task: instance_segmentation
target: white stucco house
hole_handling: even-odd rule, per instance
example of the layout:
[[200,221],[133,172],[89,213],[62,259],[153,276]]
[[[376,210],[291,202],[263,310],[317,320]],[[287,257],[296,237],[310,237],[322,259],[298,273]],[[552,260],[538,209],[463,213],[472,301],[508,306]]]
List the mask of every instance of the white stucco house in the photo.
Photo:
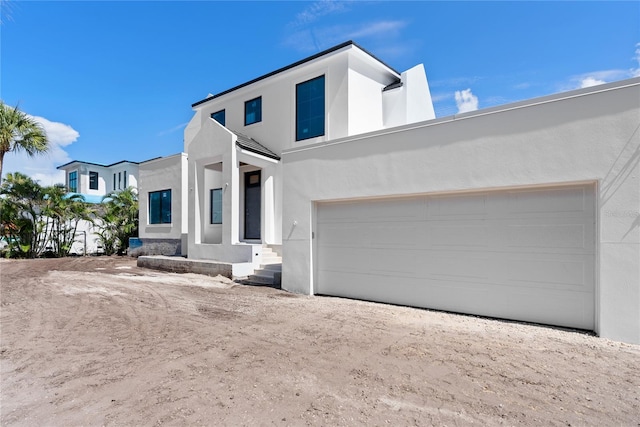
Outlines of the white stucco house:
[[188,257],[194,259],[207,259],[233,263],[234,276],[248,276],[263,263],[263,252],[268,248],[277,252],[282,244],[283,188],[284,183],[282,154],[285,150],[307,146],[322,142],[435,118],[425,71],[421,64],[401,74],[352,42],[347,42],[218,94],[210,96],[192,105],[195,114],[185,130],[185,151],[188,156],[188,198],[189,214],[188,237]]
[[[85,201],[89,203],[100,203],[105,195],[113,191],[123,190],[129,186],[137,187],[139,163],[126,160],[107,165],[83,161],[73,160],[56,168],[65,172],[65,185],[70,193],[82,195]],[[72,246],[70,253],[79,255],[103,253],[99,240],[96,227],[88,221],[79,221],[76,236],[76,241]]]
[[333,295],[591,330],[605,337],[640,344],[640,79],[633,79],[443,118],[435,118],[425,72],[421,65],[400,74],[352,42],[348,42],[193,104],[195,114],[185,131],[185,148],[188,158],[188,258],[233,263],[233,275],[245,276],[257,268],[267,247],[282,255],[282,289],[300,293]]

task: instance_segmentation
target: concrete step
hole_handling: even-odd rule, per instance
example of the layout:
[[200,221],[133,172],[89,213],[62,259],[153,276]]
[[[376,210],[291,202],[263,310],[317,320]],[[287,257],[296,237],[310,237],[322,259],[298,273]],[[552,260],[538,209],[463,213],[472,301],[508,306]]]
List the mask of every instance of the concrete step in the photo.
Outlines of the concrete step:
[[257,284],[269,285],[272,286],[279,287],[281,283],[281,278],[282,264],[262,264],[260,269],[255,270],[254,274],[249,276],[247,279],[247,282]]

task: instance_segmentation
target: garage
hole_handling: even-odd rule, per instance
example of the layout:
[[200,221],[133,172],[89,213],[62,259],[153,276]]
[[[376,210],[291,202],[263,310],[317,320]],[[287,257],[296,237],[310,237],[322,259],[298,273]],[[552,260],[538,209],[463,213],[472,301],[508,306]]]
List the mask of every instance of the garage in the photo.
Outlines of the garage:
[[590,330],[595,329],[595,269],[596,209],[595,184],[577,185],[390,198],[316,203],[315,251],[316,261],[314,293],[539,323]]

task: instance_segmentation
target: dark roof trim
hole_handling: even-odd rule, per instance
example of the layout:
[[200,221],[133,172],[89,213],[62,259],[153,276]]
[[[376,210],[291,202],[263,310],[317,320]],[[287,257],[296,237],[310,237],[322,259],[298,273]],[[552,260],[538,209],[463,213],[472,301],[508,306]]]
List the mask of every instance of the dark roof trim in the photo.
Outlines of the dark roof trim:
[[90,162],[81,161],[77,160],[72,160],[72,161],[57,167],[57,169],[61,169],[74,163],[77,163],[89,165],[103,167],[108,168],[106,167],[110,167],[123,163],[128,163],[137,165],[140,163],[126,160],[124,160],[107,165]]
[[354,42],[350,40],[301,60],[289,65],[276,70],[230,89],[208,97],[191,105],[195,107],[213,99],[227,94],[247,86],[298,66],[334,52],[348,46],[355,46],[392,71],[400,76],[400,73],[372,54]]
[[237,137],[236,145],[242,149],[270,158],[277,160],[281,160],[280,156],[279,156],[252,138],[242,134],[235,132],[233,132]]
[[390,84],[383,88],[382,92],[386,91],[402,87],[403,86],[403,82],[399,79],[398,80]]

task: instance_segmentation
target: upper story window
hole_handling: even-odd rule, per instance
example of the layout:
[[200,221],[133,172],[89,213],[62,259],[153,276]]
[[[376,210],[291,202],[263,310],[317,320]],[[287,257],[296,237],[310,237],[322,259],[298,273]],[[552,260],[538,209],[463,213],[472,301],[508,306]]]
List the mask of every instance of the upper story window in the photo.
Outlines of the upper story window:
[[259,122],[261,122],[262,118],[261,107],[261,97],[259,97],[245,102],[245,126],[248,125]]
[[114,173],[113,176],[113,191],[117,190],[116,189],[116,173]]
[[324,135],[325,133],[325,75],[318,77],[296,85],[296,141],[298,141]]
[[171,224],[171,190],[169,189],[149,193],[149,224]]
[[89,171],[89,189],[94,190],[98,190],[98,172]]
[[69,178],[68,188],[70,192],[77,192],[78,188],[77,183],[77,171],[72,171],[74,172],[69,172],[68,180]]
[[121,189],[122,187],[121,182],[122,184],[122,177],[121,172],[118,172],[118,189]]
[[225,126],[226,118],[225,110],[224,109],[217,112],[212,113],[211,116],[211,117],[223,126]]
[[126,169],[123,173],[123,188],[127,189],[127,174]]

